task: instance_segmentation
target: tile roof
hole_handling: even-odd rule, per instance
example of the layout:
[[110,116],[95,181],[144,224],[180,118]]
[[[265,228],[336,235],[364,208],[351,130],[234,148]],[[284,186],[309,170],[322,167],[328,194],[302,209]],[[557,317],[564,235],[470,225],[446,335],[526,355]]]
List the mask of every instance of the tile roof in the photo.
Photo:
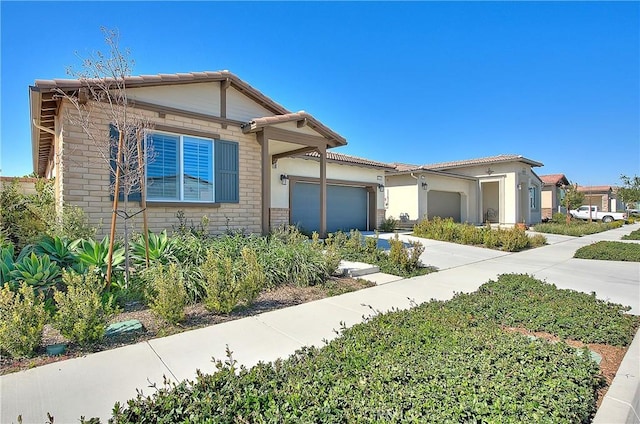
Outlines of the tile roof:
[[607,185],[591,186],[582,186],[578,185],[578,191],[581,192],[607,192],[611,190],[613,190],[617,187]]
[[446,162],[433,164],[423,165],[422,169],[439,170],[448,169],[461,167],[499,163],[518,161],[526,163],[535,166],[541,166],[543,164],[526,158],[521,155],[506,155],[501,155],[479,158],[466,160]]
[[540,178],[545,185],[556,185],[561,183],[564,184],[568,184],[569,182],[565,175],[563,174],[550,174],[548,175],[541,175]]
[[[327,151],[327,159],[333,161],[346,163],[356,165],[362,165],[372,167],[387,169],[394,169],[394,165],[390,164],[379,162],[367,159],[335,152]],[[312,151],[298,157],[304,157],[319,158],[320,154],[318,152]]]
[[[232,86],[255,100],[275,113],[282,114],[290,113],[289,111],[281,105],[277,103],[232,73],[226,70],[220,71],[213,71],[167,74],[128,76],[124,77],[125,87],[132,88],[149,86],[170,85],[192,83],[199,83],[229,80]],[[35,81],[35,88],[42,90],[54,90],[58,89],[67,90],[73,90],[102,81],[97,79],[53,79],[47,80],[41,79]],[[104,81],[114,83],[117,79],[107,78]]]
[[465,160],[422,165],[414,165],[398,163],[393,164],[398,172],[402,172],[426,170],[444,170],[470,166],[485,165],[517,161],[526,163],[532,166],[543,166],[542,163],[526,158],[521,155],[504,155],[500,155],[480,158]]
[[288,113],[279,115],[254,118],[247,123],[242,127],[244,133],[254,132],[266,126],[295,121],[306,120],[308,126],[312,128],[324,136],[336,140],[340,144],[344,145],[347,144],[345,138],[341,136],[323,124],[305,111],[301,111],[293,113]]

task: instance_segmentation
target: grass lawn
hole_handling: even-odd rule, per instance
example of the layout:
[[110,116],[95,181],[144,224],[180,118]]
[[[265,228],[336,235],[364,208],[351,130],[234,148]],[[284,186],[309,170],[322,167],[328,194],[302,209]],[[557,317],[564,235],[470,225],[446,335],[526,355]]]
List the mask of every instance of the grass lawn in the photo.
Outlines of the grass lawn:
[[615,221],[611,223],[591,222],[591,223],[580,221],[572,220],[569,224],[553,222],[536,224],[531,230],[541,233],[558,234],[578,237],[601,232],[620,227],[623,225],[622,221]]

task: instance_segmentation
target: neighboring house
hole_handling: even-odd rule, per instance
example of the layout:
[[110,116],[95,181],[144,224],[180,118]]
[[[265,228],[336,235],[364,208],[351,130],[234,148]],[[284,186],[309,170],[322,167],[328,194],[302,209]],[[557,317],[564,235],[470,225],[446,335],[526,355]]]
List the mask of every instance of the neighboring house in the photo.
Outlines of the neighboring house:
[[623,202],[617,199],[616,192],[617,187],[605,185],[600,186],[578,186],[578,191],[585,194],[584,204],[589,205],[598,206],[603,211],[614,212],[625,211],[625,206]]
[[388,203],[387,215],[404,220],[414,221],[436,217],[451,217],[457,222],[467,222],[477,224],[486,222],[510,225],[519,222],[530,224],[541,221],[541,192],[542,182],[531,168],[540,167],[542,163],[517,155],[499,155],[490,157],[418,166],[414,165],[396,164],[395,170],[388,172],[386,176]]
[[554,213],[566,211],[561,201],[564,199],[565,187],[569,185],[569,181],[564,174],[553,174],[549,175],[541,175],[540,178],[543,182],[541,203],[542,209],[542,219],[551,219]]
[[[352,217],[362,229],[375,229],[384,216],[383,193],[377,188],[384,183],[385,165],[342,155],[327,154],[327,149],[345,145],[346,139],[304,111],[292,113],[228,71],[126,77],[125,81],[130,108],[152,124],[145,136],[153,147],[154,159],[146,167],[148,225],[154,231],[172,227],[177,210],[182,210],[186,218],[197,222],[207,214],[213,232],[219,233],[229,229],[242,229],[256,233],[267,233],[274,226],[289,222],[324,234],[329,228],[350,226]],[[109,186],[112,175],[104,157],[109,155],[109,147],[93,143],[80,127],[71,124],[68,116],[76,110],[59,90],[82,99],[84,81],[63,80],[37,80],[30,90],[32,129],[33,168],[42,177],[54,177],[57,204],[68,203],[82,207],[93,226],[111,221],[112,203]],[[342,199],[350,200],[357,193],[360,207],[366,196],[366,211],[344,213],[350,217],[342,223],[337,215]],[[94,123],[107,137],[113,131],[108,115],[94,116]],[[129,205],[139,207],[134,195]],[[136,226],[139,231],[140,218],[136,217]],[[311,152],[313,157],[301,156]],[[90,100],[85,107],[93,107]]]
[[0,179],[0,188],[4,189],[5,186],[9,186],[15,182],[17,182],[19,192],[25,195],[33,195],[37,193],[36,189],[35,184],[38,180],[37,178],[25,177],[10,177],[2,176]]

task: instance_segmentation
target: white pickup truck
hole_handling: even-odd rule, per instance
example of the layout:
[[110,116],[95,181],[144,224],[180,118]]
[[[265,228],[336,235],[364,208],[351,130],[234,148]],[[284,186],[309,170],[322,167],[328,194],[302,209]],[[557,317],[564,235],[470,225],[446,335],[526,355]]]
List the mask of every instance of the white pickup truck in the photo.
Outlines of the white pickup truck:
[[606,223],[612,222],[615,220],[627,220],[627,214],[619,212],[601,212],[597,206],[592,206],[584,205],[575,210],[570,210],[570,214],[575,218],[585,220],[591,219],[594,220],[601,220]]

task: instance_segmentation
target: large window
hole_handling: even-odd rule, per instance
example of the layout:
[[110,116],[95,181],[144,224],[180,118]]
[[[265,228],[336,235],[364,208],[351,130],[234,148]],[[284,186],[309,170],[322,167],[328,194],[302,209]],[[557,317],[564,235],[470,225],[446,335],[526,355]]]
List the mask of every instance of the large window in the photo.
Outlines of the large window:
[[160,132],[150,132],[147,136],[147,145],[152,146],[153,158],[147,165],[146,176],[147,199],[151,201],[212,202],[238,202],[238,143],[191,136],[172,134]]
[[154,157],[147,167],[147,199],[152,200],[193,201],[214,202],[213,159],[214,149],[213,140],[208,139],[159,133],[150,133],[147,139],[153,150]]

